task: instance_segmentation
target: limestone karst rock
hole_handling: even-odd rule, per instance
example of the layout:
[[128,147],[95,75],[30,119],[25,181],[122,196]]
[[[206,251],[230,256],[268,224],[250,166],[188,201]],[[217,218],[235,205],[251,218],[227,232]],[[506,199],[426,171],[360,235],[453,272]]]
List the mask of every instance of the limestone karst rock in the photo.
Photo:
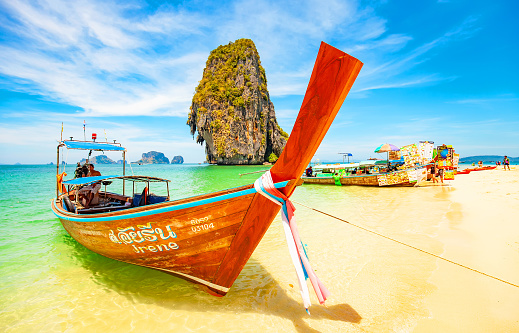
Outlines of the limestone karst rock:
[[178,155],[179,156],[174,156],[171,160],[171,164],[183,164],[184,162],[184,160],[182,156]]
[[282,151],[286,143],[288,136],[278,125],[275,115],[274,106],[269,96],[265,71],[261,64],[258,52],[252,40],[248,39],[240,39],[226,45],[220,46],[211,52],[206,64],[202,78],[195,91],[187,123],[190,127],[193,137],[198,130],[197,143],[205,144],[206,155],[208,163],[227,164],[258,164],[275,161]]
[[132,163],[143,164],[170,164],[169,160],[163,153],[155,151],[150,151],[150,152],[142,154],[142,159]]
[[[105,155],[96,155],[98,156],[93,156],[89,158],[89,162],[95,165],[96,164],[115,164],[117,163]],[[86,162],[86,159],[83,159],[79,162],[82,164]]]

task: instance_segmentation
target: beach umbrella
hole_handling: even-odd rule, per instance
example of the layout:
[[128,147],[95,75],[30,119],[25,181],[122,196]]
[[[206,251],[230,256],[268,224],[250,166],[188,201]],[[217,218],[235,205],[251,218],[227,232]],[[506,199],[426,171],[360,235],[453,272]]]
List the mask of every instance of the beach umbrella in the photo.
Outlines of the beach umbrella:
[[387,160],[389,163],[389,152],[392,151],[399,151],[400,149],[396,146],[392,144],[385,143],[376,148],[374,152],[376,153],[380,153],[387,152]]
[[350,153],[337,153],[343,155],[343,161],[344,163],[344,159],[347,155],[348,159],[348,164],[349,162],[349,157],[353,155]]
[[380,153],[392,151],[399,151],[400,149],[396,146],[392,144],[385,143],[376,148],[374,152],[376,153]]

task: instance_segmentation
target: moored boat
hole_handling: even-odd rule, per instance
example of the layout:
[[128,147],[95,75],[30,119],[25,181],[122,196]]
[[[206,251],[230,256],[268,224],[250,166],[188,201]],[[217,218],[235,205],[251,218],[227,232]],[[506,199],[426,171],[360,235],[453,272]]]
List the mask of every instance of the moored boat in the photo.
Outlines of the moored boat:
[[[260,193],[257,186],[249,185],[176,200],[170,200],[168,188],[167,195],[154,195],[149,187],[163,183],[167,188],[168,180],[146,176],[126,176],[124,170],[126,149],[118,144],[65,140],[58,143],[58,180],[56,186],[56,197],[52,203],[52,209],[70,235],[81,244],[93,251],[113,259],[162,271],[203,286],[205,290],[214,295],[222,296],[227,293],[275,217],[281,207]],[[289,139],[281,155],[269,174],[274,185],[283,196],[289,197],[300,182],[299,177],[312,158],[346,97],[362,66],[360,61],[322,42],[302,105]],[[123,153],[123,175],[83,177],[65,181],[59,171],[59,155],[61,149],[79,149],[87,151],[119,151]],[[145,183],[142,193],[127,193],[125,184]],[[81,194],[83,188],[103,187],[90,199]],[[108,191],[107,187],[122,181],[122,193]]]
[[492,170],[497,168],[497,166],[482,166],[484,167],[480,167],[468,168],[462,171],[469,171],[467,172],[477,171]]
[[305,184],[316,184],[333,185],[337,183],[334,177],[336,173],[341,185],[372,186],[415,186],[420,182],[427,179],[427,170],[426,166],[419,166],[399,169],[392,171],[385,171],[380,162],[385,166],[388,163],[385,161],[365,161],[365,162],[345,164],[337,164],[319,165],[312,168],[317,172],[311,177],[304,175],[301,178]]

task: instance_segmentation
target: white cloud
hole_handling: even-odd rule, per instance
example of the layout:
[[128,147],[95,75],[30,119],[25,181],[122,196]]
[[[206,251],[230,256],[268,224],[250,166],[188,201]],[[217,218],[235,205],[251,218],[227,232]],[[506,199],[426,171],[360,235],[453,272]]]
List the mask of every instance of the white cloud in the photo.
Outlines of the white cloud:
[[508,102],[512,102],[519,101],[519,98],[515,97],[512,95],[506,95],[504,96],[498,96],[483,98],[470,98],[458,100],[450,102],[449,103],[457,104],[461,104],[488,105],[493,103]]
[[[110,118],[90,118],[76,114],[72,115],[59,113],[43,117],[37,114],[30,114],[37,125],[29,124],[23,124],[14,126],[0,123],[0,144],[3,148],[3,153],[0,157],[0,163],[13,163],[18,162],[24,164],[54,162],[57,143],[60,139],[61,121],[64,122],[63,140],[72,136],[75,140],[83,140],[82,120],[86,118],[86,139],[90,141],[91,133],[97,133],[98,141],[104,141],[106,131],[106,138],[111,142],[114,138],[128,149],[127,159],[131,161],[135,161],[141,158],[141,154],[153,150],[162,152],[170,159],[176,155],[181,155],[187,163],[202,162],[205,158],[204,149],[194,141],[186,139],[187,135],[171,132],[166,129],[147,124],[140,124],[134,125],[108,120]],[[76,162],[71,157],[68,162]]]
[[172,114],[182,116],[187,114],[191,98],[208,54],[188,49],[177,54],[172,46],[163,53],[156,51],[159,42],[153,40],[157,34],[163,34],[162,39],[177,32],[190,33],[184,26],[199,26],[200,24],[189,25],[190,18],[183,14],[177,15],[170,10],[166,13],[156,13],[140,19],[125,17],[124,9],[114,3],[90,2],[44,1],[37,4],[21,1],[4,3],[10,20],[14,25],[4,24],[3,28],[24,39],[21,43],[7,43],[0,47],[0,72],[7,76],[22,79],[33,84],[17,86],[17,90],[39,93],[52,100],[80,107],[92,115],[111,115],[144,114],[149,115]]
[[[131,110],[131,114],[139,114],[137,107],[145,106],[140,113],[148,115],[166,113],[185,116],[195,87],[199,79],[210,47],[244,37],[252,38],[256,43],[268,75],[271,96],[303,94],[319,42],[331,36],[345,49],[364,56],[365,64],[354,91],[364,91],[392,87],[403,87],[441,80],[434,72],[410,79],[386,79],[401,75],[424,60],[423,56],[432,49],[452,38],[470,35],[476,18],[470,17],[459,26],[436,40],[418,47],[402,55],[402,49],[412,40],[411,36],[400,34],[387,34],[386,22],[369,7],[362,7],[355,1],[289,1],[283,2],[250,0],[233,2],[217,8],[215,13],[194,12],[168,5],[164,5],[151,12],[134,2],[124,5],[113,2],[47,0],[37,3],[26,1],[4,2],[10,23],[2,26],[26,40],[21,43],[2,46],[0,71],[6,75],[29,80],[37,90],[55,100],[81,107],[91,114],[102,115],[124,114],[121,110]],[[173,96],[167,97],[171,90],[183,86],[191,87],[180,90],[186,97]],[[128,9],[138,12],[138,15],[129,16]],[[202,46],[206,48],[190,49],[190,45]]]
[[[432,53],[453,40],[468,38],[478,30],[473,27],[478,18],[470,17],[442,36],[420,45],[407,33],[389,34],[386,20],[369,7],[354,0],[306,1],[287,1],[251,0],[227,2],[210,7],[196,8],[187,2],[180,5],[165,4],[153,9],[148,8],[145,2],[133,2],[44,0],[37,2],[25,0],[12,1],[0,0],[0,31],[6,36],[0,45],[0,74],[7,78],[1,83],[3,88],[40,95],[45,99],[78,107],[72,117],[145,116],[175,116],[185,121],[194,91],[201,77],[209,52],[217,46],[239,38],[251,38],[255,43],[267,73],[269,94],[273,97],[304,94],[321,40],[328,41],[337,48],[347,51],[365,63],[349,97],[366,97],[372,90],[410,87],[455,79],[441,73],[415,72],[414,68],[428,60]],[[276,110],[278,117],[287,122],[298,112],[290,106]],[[8,143],[11,136],[18,138],[16,130],[2,125],[9,135],[0,137]],[[25,111],[16,110],[28,118],[38,113],[33,109]],[[140,138],[151,137],[160,141],[149,128]],[[31,127],[20,127],[19,133],[30,134]],[[121,131],[120,141],[134,140]],[[336,119],[344,128],[350,120]],[[466,99],[457,103],[475,103]],[[175,144],[181,145],[182,139],[177,139]],[[197,152],[204,149],[197,145]],[[283,125],[286,131],[291,125]]]
[[304,94],[319,42],[333,36],[341,48],[366,56],[365,66],[353,91],[359,92],[392,87],[404,87],[441,80],[441,76],[431,73],[409,79],[395,79],[423,60],[423,56],[443,41],[464,34],[472,26],[474,18],[467,19],[461,26],[438,39],[409,51],[402,56],[401,51],[413,38],[403,34],[387,34],[386,22],[369,7],[361,8],[357,1],[254,1],[250,0],[233,2],[216,8],[214,13],[192,12],[185,8],[163,5],[152,11],[137,3],[121,4],[113,2],[46,0],[36,3],[28,1],[4,2],[6,19],[2,28],[23,39],[19,42],[4,43],[0,50],[0,73],[29,81],[32,85],[23,85],[16,88],[39,93],[53,100],[77,106],[91,115],[168,115],[186,116],[195,87],[200,79],[210,49],[238,38],[252,38],[257,45],[269,82],[269,91],[272,96]]

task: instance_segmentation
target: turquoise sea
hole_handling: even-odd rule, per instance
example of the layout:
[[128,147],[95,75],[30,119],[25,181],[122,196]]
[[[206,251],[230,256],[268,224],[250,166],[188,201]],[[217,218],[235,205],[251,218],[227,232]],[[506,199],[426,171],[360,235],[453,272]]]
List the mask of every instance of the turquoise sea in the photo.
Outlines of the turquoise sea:
[[[414,188],[381,188],[304,185],[297,188],[292,198],[296,203],[297,222],[311,262],[319,277],[332,293],[326,307],[320,306],[313,295],[310,317],[304,310],[282,230],[279,215],[275,220],[228,294],[222,298],[210,296],[194,285],[160,272],[115,261],[92,252],[80,245],[68,235],[49,207],[55,193],[56,166],[45,165],[0,166],[0,332],[235,332],[306,332],[411,331],[418,321],[429,316],[424,299],[436,288],[428,280],[438,267],[436,260],[304,207],[299,204],[319,209],[348,221],[440,254],[445,246],[437,236],[442,226],[450,226],[457,215],[449,215],[453,186]],[[239,174],[268,169],[264,166],[132,165],[133,173],[170,179],[171,198],[180,198],[251,183],[259,177],[260,173],[240,177]],[[95,165],[102,174],[120,174],[120,165]],[[70,165],[65,168],[71,179],[75,166]]]
[[[0,224],[0,331],[44,331],[65,329],[67,325],[54,328],[54,321],[61,316],[72,311],[75,306],[67,291],[70,281],[74,281],[73,285],[79,289],[84,287],[83,279],[93,281],[108,289],[125,294],[139,293],[133,284],[141,284],[143,289],[148,289],[151,283],[158,294],[165,289],[169,290],[177,285],[192,289],[178,279],[149,270],[124,264],[105,258],[90,251],[75,242],[66,232],[50,209],[50,204],[55,195],[56,165],[0,165],[0,204],[1,209]],[[204,165],[132,165],[127,167],[126,174],[147,175],[170,179],[170,194],[172,198],[180,198],[251,183],[255,179],[250,177],[240,177],[239,173],[250,172],[267,169],[262,166],[226,167]],[[105,165],[97,164],[95,168],[105,175],[122,174],[122,165]],[[75,165],[67,165],[65,169],[69,179],[73,177]],[[89,297],[82,296],[84,302],[93,302]],[[124,278],[116,277],[123,274]],[[63,321],[58,319],[56,324]],[[164,186],[157,191],[164,190]]]

